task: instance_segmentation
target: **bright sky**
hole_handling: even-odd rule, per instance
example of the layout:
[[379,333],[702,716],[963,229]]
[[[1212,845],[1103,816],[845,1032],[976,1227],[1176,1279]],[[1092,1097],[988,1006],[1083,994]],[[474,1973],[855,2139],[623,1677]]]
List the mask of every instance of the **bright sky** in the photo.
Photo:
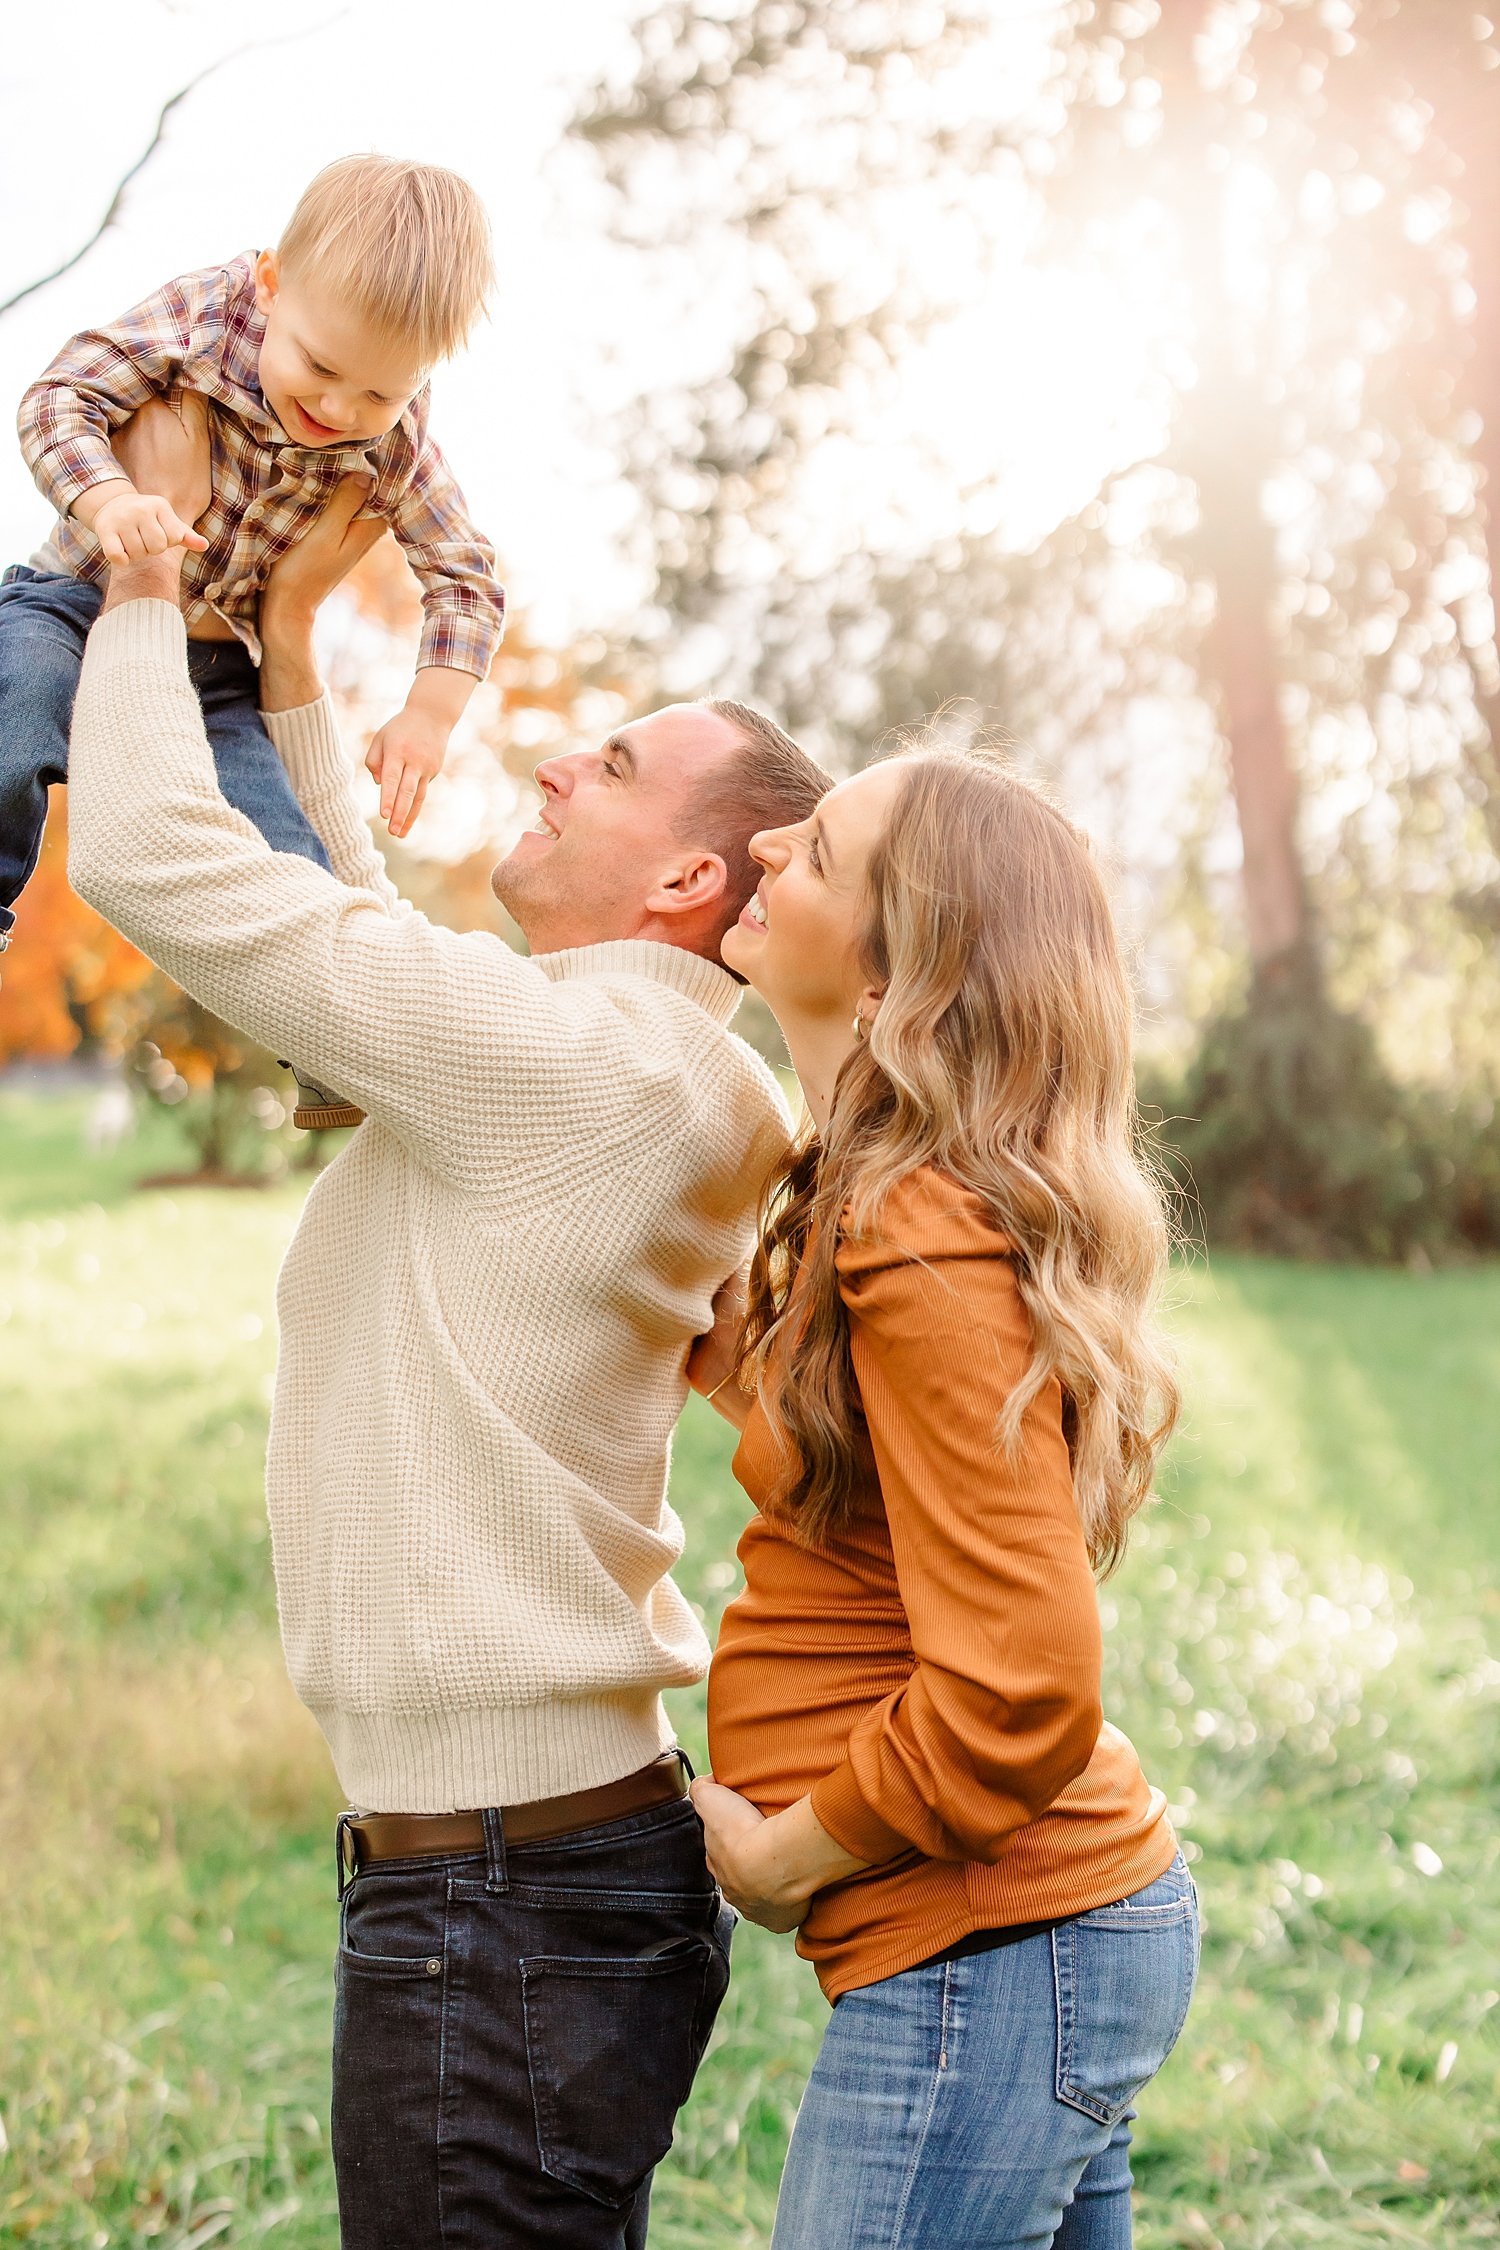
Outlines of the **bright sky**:
[[[43,7],[7,11],[0,103],[0,296],[60,262],[86,237],[149,136],[162,101],[209,61],[246,48],[184,102],[117,224],[73,271],[0,320],[0,391],[11,407],[69,333],[119,312],[174,274],[275,240],[301,188],[325,161],[365,147],[451,164],[479,186],[495,220],[502,283],[493,318],[460,361],[437,372],[432,423],[500,557],[513,601],[546,638],[624,618],[643,594],[619,536],[631,503],[600,437],[609,408],[714,370],[748,272],[733,246],[707,239],[658,278],[604,236],[605,205],[576,149],[558,162],[558,140],[579,93],[625,60],[637,0],[451,0],[420,10],[394,0],[267,0],[233,14],[211,0],[74,0],[65,17]],[[1089,499],[1104,473],[1159,442],[1149,362],[1156,293],[1147,260],[1087,276],[1039,269],[1023,198],[994,182],[987,272],[975,269],[962,232],[919,242],[924,263],[964,312],[944,336],[919,348],[859,439],[827,448],[805,489],[809,561],[822,541],[922,542],[936,530],[993,526],[1025,545]],[[416,841],[442,857],[517,814],[518,800],[487,758],[443,780]],[[1002,114],[1034,86],[1053,10],[1037,0],[994,0],[1002,36],[982,106]],[[47,514],[12,441],[0,445],[0,562],[26,559],[47,532]],[[1173,849],[1155,814],[1126,854],[1145,864]]]
[[[611,529],[620,507],[611,469],[587,437],[588,403],[608,398],[608,383],[588,380],[609,340],[610,276],[593,215],[563,209],[543,172],[576,88],[618,52],[629,0],[574,0],[548,8],[507,0],[453,0],[422,10],[388,0],[259,0],[255,10],[227,10],[206,0],[74,0],[65,17],[48,8],[7,11],[0,103],[0,196],[7,219],[0,251],[0,296],[61,261],[95,226],[117,179],[146,143],[162,100],[207,62],[252,38],[256,44],[187,98],[116,226],[73,272],[0,321],[0,387],[8,418],[25,387],[70,332],[120,311],[172,275],[275,239],[302,186],[330,158],[367,146],[446,163],[470,176],[488,201],[500,249],[501,289],[493,320],[461,361],[438,372],[433,425],[502,555],[514,593],[580,608],[620,603],[628,591],[611,565]],[[12,441],[0,446],[0,556],[23,560],[46,530],[46,512]]]
[[[554,151],[575,94],[622,57],[635,0],[574,0],[546,9],[512,0],[451,0],[425,13],[389,0],[260,0],[251,47],[187,99],[117,225],[73,272],[0,321],[0,394],[12,403],[71,331],[117,313],[171,275],[274,239],[302,185],[328,159],[372,146],[447,163],[476,181],[495,219],[503,282],[494,317],[463,358],[436,376],[434,427],[501,555],[513,596],[549,632],[581,628],[626,610],[638,594],[616,536],[630,506],[598,437],[608,406],[710,366],[740,275],[706,243],[702,270],[688,258],[653,301],[641,266],[609,244],[582,164],[558,165]],[[923,516],[946,523],[970,512],[972,489],[1004,463],[1001,512],[1014,535],[1030,540],[1089,497],[1102,471],[1150,439],[1138,376],[1146,331],[1127,276],[1080,281],[1029,267],[1027,229],[1018,224],[962,324],[912,359],[907,378],[859,446],[829,453],[808,496],[823,528],[887,539]],[[144,145],[163,97],[237,43],[213,0],[75,0],[66,17],[68,112],[58,117],[57,16],[44,8],[15,11],[6,28],[6,72],[0,90],[1,295],[57,263],[92,230],[118,177]],[[47,515],[12,444],[0,445],[0,558],[24,559],[45,532]],[[997,16],[1017,27],[1000,52],[997,100],[1025,89],[1049,10],[1032,0],[996,0]],[[426,48],[415,27],[442,25]]]

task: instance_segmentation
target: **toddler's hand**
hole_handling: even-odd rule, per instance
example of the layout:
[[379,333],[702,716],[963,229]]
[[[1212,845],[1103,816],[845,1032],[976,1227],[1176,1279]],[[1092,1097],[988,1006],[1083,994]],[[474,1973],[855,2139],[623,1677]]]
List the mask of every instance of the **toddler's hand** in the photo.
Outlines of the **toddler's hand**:
[[420,713],[405,708],[376,733],[367,752],[366,766],[380,783],[380,812],[394,838],[407,835],[424,801],[430,779],[441,770],[451,730]]
[[119,565],[166,553],[171,548],[184,547],[195,552],[206,552],[207,540],[179,517],[168,501],[161,496],[129,490],[104,500],[93,517],[92,529],[109,564]]

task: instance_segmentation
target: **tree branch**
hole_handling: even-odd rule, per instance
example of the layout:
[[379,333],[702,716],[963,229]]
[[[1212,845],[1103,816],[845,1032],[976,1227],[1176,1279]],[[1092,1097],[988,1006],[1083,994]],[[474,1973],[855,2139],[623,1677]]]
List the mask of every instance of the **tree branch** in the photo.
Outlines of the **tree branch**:
[[78,265],[119,218],[129,185],[141,174],[163,142],[170,117],[195,89],[216,73],[251,52],[313,35],[340,19],[346,9],[308,31],[290,33],[281,38],[250,41],[213,61],[167,98],[158,115],[154,131],[144,150],[118,181],[108,206],[94,231],[76,251],[48,273],[37,278],[0,302],[0,318]]

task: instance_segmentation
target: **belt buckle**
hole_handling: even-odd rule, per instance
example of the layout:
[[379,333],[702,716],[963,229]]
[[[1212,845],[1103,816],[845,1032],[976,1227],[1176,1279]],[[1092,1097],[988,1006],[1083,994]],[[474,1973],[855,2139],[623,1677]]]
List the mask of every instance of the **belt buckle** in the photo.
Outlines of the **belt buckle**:
[[[350,1811],[338,1815],[335,1840],[338,1900],[342,1902],[345,1892],[360,1871],[358,1827],[360,1816]],[[349,1846],[346,1852],[346,1838]]]

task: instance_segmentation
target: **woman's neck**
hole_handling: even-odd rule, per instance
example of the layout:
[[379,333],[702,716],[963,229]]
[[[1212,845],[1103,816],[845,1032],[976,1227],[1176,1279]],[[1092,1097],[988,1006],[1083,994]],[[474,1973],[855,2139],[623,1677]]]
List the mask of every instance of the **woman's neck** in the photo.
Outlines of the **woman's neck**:
[[826,1132],[837,1076],[853,1044],[852,1015],[835,1022],[823,1017],[808,1020],[780,1019],[784,1039],[809,1112],[819,1134]]

